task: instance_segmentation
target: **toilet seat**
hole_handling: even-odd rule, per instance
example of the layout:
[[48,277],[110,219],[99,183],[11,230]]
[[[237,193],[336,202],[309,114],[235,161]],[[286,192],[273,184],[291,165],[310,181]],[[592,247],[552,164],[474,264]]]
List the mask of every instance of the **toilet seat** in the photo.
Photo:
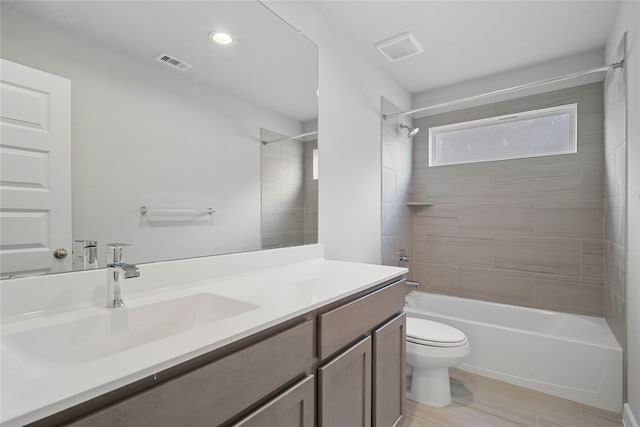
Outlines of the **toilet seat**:
[[467,338],[464,333],[448,325],[424,319],[416,318],[407,318],[407,322],[406,337],[407,341],[420,345],[435,347],[442,347],[446,348],[463,346],[467,344]]

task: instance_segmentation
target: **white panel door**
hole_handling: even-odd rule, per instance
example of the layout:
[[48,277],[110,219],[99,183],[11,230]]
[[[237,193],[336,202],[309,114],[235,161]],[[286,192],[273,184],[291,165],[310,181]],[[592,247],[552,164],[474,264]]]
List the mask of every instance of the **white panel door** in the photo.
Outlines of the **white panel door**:
[[[71,270],[71,229],[70,80],[5,60],[0,58],[0,274],[4,278],[14,275],[18,276]],[[70,255],[60,259],[53,256],[56,248],[64,248]]]

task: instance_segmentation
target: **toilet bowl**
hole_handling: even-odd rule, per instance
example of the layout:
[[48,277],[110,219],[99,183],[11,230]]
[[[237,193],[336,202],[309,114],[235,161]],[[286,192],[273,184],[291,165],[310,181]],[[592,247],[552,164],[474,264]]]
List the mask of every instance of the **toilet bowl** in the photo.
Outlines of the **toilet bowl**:
[[464,333],[457,329],[441,323],[419,318],[407,318],[406,339],[406,362],[409,368],[407,373],[411,375],[410,386],[407,392],[407,397],[412,400],[433,406],[448,406],[451,402],[451,395],[448,368],[459,364],[470,354],[470,345]]

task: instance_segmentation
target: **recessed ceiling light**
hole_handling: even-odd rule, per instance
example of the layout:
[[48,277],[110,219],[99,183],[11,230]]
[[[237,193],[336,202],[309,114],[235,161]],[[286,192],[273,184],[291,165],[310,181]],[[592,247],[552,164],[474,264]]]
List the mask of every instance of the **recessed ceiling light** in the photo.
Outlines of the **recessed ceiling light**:
[[231,43],[232,43],[233,39],[232,38],[229,34],[221,32],[213,32],[210,34],[210,38],[216,43],[223,45],[227,45]]

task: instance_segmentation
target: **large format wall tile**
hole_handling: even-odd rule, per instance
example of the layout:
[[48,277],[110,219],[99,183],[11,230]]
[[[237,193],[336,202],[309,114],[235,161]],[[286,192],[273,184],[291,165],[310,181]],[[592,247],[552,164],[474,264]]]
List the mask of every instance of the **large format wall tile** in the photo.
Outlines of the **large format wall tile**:
[[626,277],[626,268],[625,264],[626,258],[626,247],[607,241],[605,248],[605,252],[606,256],[605,261],[605,270],[604,279],[608,286],[622,298],[626,298],[626,291],[625,287]]
[[593,239],[602,238],[603,230],[603,208],[601,200],[593,201],[573,201],[551,202],[539,202],[535,204],[535,230],[537,235],[561,236]]
[[[626,299],[626,238],[626,166],[627,160],[626,137],[626,92],[625,69],[619,69],[606,74],[604,90],[605,96],[605,108],[604,119],[605,138],[604,145],[606,161],[604,175],[605,179],[604,220],[604,315],[619,343],[625,348],[626,340],[626,318],[625,313]],[[621,43],[618,49],[617,60],[621,59],[625,43]]]
[[461,205],[459,212],[459,225],[461,233],[465,235],[494,236],[522,236],[531,235],[534,231],[534,204],[529,202],[520,202],[518,203],[485,203],[469,205],[470,204]]
[[438,293],[452,295],[458,295],[458,268],[454,266],[431,264],[412,264],[413,272],[413,279],[419,282],[422,290]]
[[[381,229],[383,238],[381,256],[382,263],[388,265],[398,265],[399,251],[403,251],[406,255],[412,256],[413,246],[411,239],[412,221],[412,214],[407,204],[412,198],[412,142],[405,131],[400,131],[400,123],[411,126],[411,118],[396,117],[384,121],[382,139],[382,218]],[[391,113],[400,111],[397,107],[383,98],[383,111]],[[413,271],[408,277],[412,277]],[[425,254],[420,255],[425,258]]]
[[581,161],[582,187],[582,200],[588,200],[599,201],[603,200],[605,190],[604,187],[604,172],[605,170],[604,163],[601,158],[600,160],[585,160]]
[[[263,249],[300,245],[317,242],[317,182],[312,181],[311,174],[310,151],[313,147],[317,147],[317,142],[307,142],[305,146],[298,141],[285,141],[280,143],[267,145],[261,148],[261,233]],[[275,134],[274,138],[282,135]]]
[[421,216],[415,215],[413,219],[413,234],[417,236],[425,236],[428,234],[434,236],[456,236],[458,233],[458,217],[434,216]]
[[459,265],[464,266],[476,265],[479,266],[493,266],[494,258],[494,240],[489,238],[467,237],[458,237],[457,244],[457,260]]
[[581,275],[584,277],[603,280],[604,266],[604,244],[602,239],[598,239],[594,240],[581,240]]
[[454,236],[440,236],[428,235],[426,242],[426,258],[427,262],[440,264],[457,265],[458,257],[458,251],[459,247],[458,242],[458,238]]
[[418,235],[412,235],[411,260],[411,262],[422,263],[427,263],[427,237]]
[[547,273],[553,273],[576,276],[580,276],[581,256],[581,247],[580,240],[574,239],[530,238],[500,238],[495,240],[495,267],[513,270]]
[[[624,158],[615,151],[619,143],[609,152],[610,171],[605,165],[603,84],[595,83],[514,100],[416,119],[414,124],[422,130],[413,140],[412,200],[435,202],[433,207],[412,208],[412,277],[421,283],[421,289],[472,298],[586,314],[602,314],[604,276],[608,273],[611,281],[620,282],[619,253],[613,247],[606,274],[604,235],[621,236],[620,204],[615,198],[603,206],[605,192],[618,196],[624,175],[617,167]],[[578,103],[578,153],[437,167],[428,167],[428,131],[430,127],[570,103]],[[614,312],[621,305],[612,303],[609,311]],[[605,174],[612,180],[607,190]]]
[[588,143],[602,143],[604,135],[604,115],[602,112],[592,113],[584,113],[579,107],[579,119],[577,127],[579,142]]
[[464,200],[484,200],[493,198],[495,192],[494,185],[494,180],[492,176],[462,176],[453,178],[429,178],[424,186],[428,196],[427,200],[431,201],[444,202]]
[[579,163],[574,163],[539,165],[534,165],[527,167],[510,170],[496,171],[495,182],[495,196],[503,199],[552,200],[580,199],[582,183],[581,170]]
[[489,269],[484,269],[461,267],[459,274],[459,282],[460,296],[464,297],[491,301],[522,306],[533,307],[533,301],[535,281],[535,275],[528,273],[522,273]]
[[602,304],[604,288],[602,282],[591,282],[578,279],[574,277],[543,275],[536,275],[535,298],[535,306],[543,309],[558,310],[590,315],[597,316],[602,316],[603,309]]

